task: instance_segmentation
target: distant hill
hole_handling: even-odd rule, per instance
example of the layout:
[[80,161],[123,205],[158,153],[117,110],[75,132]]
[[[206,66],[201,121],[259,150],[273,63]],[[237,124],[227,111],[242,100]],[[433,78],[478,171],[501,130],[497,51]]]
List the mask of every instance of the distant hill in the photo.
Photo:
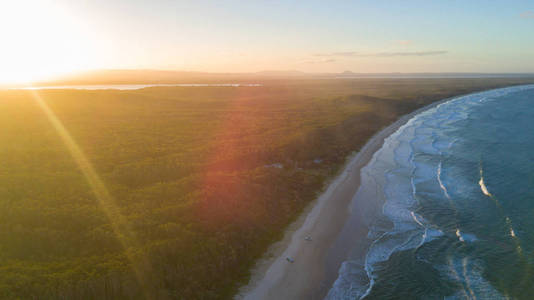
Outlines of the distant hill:
[[119,69],[113,69],[111,70],[100,70],[88,71],[64,76],[48,82],[44,82],[44,84],[120,84],[153,83],[175,83],[190,82],[193,80],[197,80],[214,76],[209,73],[181,71],[158,70],[142,69],[137,70]]
[[269,70],[253,73],[216,73],[185,71],[159,70],[143,69],[136,70],[123,69],[112,69],[108,70],[96,70],[67,75],[49,81],[36,83],[34,85],[72,85],[115,84],[162,84],[185,83],[237,83],[254,81],[263,78],[283,78],[303,76],[312,76],[316,75],[294,70]]
[[463,73],[459,72],[441,73],[401,73],[397,72],[393,73],[355,73],[351,71],[346,71],[339,73],[329,75],[339,78],[422,78],[490,78],[530,78],[534,77],[534,73]]
[[88,71],[75,74],[66,75],[50,81],[34,83],[34,85],[84,85],[107,84],[160,84],[195,83],[256,83],[265,80],[299,78],[297,77],[310,78],[426,78],[511,78],[534,77],[534,74],[520,73],[405,73],[356,73],[349,70],[338,73],[307,73],[296,70],[267,70],[254,73],[216,73],[185,71],[160,70],[140,69],[136,70],[132,69],[112,69],[108,70],[100,70]]

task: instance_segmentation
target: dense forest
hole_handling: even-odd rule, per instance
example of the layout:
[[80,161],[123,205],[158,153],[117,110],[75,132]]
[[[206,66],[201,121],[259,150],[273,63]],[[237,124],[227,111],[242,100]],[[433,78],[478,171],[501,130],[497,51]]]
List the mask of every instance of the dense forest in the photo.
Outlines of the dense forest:
[[340,169],[348,155],[356,151],[375,133],[404,114],[437,100],[475,91],[534,81],[525,79],[303,79],[299,80],[268,80],[258,87],[157,87],[126,91],[112,90],[10,90],[0,91],[0,299],[224,299],[233,297],[239,286],[247,282],[250,269],[271,243],[281,238],[283,231],[323,189],[325,185]]

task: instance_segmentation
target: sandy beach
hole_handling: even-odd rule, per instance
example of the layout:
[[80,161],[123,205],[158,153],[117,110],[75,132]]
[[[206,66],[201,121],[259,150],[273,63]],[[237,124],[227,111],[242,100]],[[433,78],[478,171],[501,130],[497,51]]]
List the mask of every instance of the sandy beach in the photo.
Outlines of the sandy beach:
[[[376,151],[381,148],[385,139],[418,113],[436,106],[451,99],[445,99],[421,108],[409,114],[405,115],[389,126],[383,129],[372,137],[359,152],[351,157],[341,173],[334,179],[323,194],[317,199],[302,213],[301,217],[288,228],[283,239],[270,247],[263,259],[259,261],[253,271],[249,284],[241,288],[235,299],[323,299],[338,276],[338,270],[341,264],[347,257],[349,249],[337,240],[350,215],[350,207],[360,184],[360,169],[370,161]],[[368,234],[366,226],[357,226],[351,233],[351,241],[362,239]],[[288,262],[288,257],[294,262]]]

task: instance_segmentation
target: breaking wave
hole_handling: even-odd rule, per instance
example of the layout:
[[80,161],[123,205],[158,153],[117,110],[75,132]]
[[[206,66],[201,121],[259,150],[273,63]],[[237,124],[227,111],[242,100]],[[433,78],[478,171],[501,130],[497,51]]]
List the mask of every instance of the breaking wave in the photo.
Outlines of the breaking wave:
[[[483,275],[489,262],[477,256],[478,247],[483,247],[503,229],[514,242],[516,249],[521,249],[520,241],[504,208],[490,209],[480,197],[480,193],[497,201],[496,197],[489,191],[480,157],[487,154],[467,148],[479,135],[464,131],[464,127],[485,122],[487,116],[482,114],[481,108],[498,103],[500,99],[519,93],[533,91],[534,85],[500,89],[459,97],[431,108],[415,116],[385,140],[381,149],[376,152],[370,162],[361,171],[361,184],[354,201],[358,201],[360,193],[378,195],[369,205],[377,208],[368,210],[372,216],[366,216],[368,231],[368,247],[365,255],[346,260],[339,270],[339,275],[328,294],[326,299],[351,299],[401,297],[462,298],[472,299],[489,297],[493,299],[506,298]],[[477,210],[481,221],[490,213],[503,220],[501,227],[489,233],[484,231],[484,226],[475,223]],[[430,289],[418,282],[417,278],[434,281],[436,286]],[[475,142],[494,144],[491,136]],[[475,176],[472,171],[479,163],[479,171]],[[466,249],[473,251],[473,256],[466,255]],[[488,160],[495,159],[488,154]],[[446,281],[454,283],[447,286]]]

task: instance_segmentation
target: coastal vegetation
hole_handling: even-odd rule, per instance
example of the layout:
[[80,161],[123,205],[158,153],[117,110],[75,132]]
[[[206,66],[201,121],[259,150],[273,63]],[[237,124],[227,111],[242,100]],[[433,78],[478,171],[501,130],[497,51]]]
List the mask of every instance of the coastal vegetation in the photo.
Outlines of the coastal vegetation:
[[229,299],[248,278],[250,269],[271,243],[281,238],[283,231],[318,194],[343,165],[347,156],[361,148],[372,135],[404,114],[437,100],[481,90],[534,82],[530,79],[470,79],[318,79],[266,80],[258,87],[157,87],[126,91],[114,90],[0,90],[0,299]]

